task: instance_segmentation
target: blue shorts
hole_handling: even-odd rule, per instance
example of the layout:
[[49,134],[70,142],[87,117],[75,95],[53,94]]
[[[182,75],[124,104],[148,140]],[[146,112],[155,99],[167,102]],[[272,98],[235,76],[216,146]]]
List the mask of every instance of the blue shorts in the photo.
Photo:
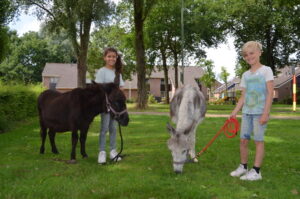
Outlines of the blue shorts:
[[259,120],[261,116],[261,114],[243,114],[242,118],[241,129],[240,138],[242,139],[246,139],[250,140],[251,136],[252,131],[253,132],[254,140],[257,141],[264,141],[264,135],[267,124],[261,125],[259,122]]

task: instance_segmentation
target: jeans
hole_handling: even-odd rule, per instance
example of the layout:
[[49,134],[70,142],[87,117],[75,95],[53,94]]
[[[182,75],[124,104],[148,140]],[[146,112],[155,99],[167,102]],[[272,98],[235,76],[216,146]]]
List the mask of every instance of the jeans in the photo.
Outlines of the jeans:
[[99,151],[105,151],[106,139],[106,134],[108,130],[109,132],[110,146],[110,150],[116,149],[116,124],[115,120],[111,117],[110,113],[102,113],[101,116],[101,128],[99,138]]
[[259,122],[259,120],[261,116],[261,114],[243,114],[242,118],[241,131],[240,138],[242,139],[246,139],[250,140],[252,132],[253,132],[254,140],[257,141],[264,141],[264,133],[267,125],[266,124],[262,125]]

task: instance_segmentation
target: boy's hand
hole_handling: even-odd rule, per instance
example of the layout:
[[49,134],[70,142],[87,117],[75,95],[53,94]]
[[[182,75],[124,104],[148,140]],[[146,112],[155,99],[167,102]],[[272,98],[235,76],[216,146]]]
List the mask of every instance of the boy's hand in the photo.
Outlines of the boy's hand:
[[236,118],[236,115],[238,115],[234,112],[232,112],[229,117],[230,118]]
[[262,114],[262,115],[259,121],[260,124],[263,125],[267,123],[269,119],[269,114]]

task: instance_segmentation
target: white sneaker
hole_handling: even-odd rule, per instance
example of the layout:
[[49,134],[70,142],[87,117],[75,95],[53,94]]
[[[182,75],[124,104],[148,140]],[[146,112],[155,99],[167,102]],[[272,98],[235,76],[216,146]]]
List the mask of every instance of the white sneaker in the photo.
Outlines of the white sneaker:
[[98,157],[98,163],[101,164],[105,164],[106,162],[106,152],[104,151],[100,151]]
[[231,176],[234,177],[238,177],[242,175],[247,173],[247,168],[246,170],[242,164],[240,164],[238,168],[230,173]]
[[121,161],[122,158],[119,156],[119,157],[115,159],[114,158],[118,155],[118,152],[114,149],[110,151],[110,159],[114,159],[114,162],[115,161]]
[[247,180],[251,181],[260,180],[262,179],[261,172],[259,173],[256,172],[255,169],[252,168],[251,170],[244,175],[239,178],[242,180]]

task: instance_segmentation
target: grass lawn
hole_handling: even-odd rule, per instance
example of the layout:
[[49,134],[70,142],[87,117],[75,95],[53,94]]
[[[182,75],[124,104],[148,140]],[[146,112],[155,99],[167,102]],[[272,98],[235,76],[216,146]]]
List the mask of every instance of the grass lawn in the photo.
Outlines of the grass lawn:
[[[116,164],[97,165],[99,120],[98,116],[92,124],[87,139],[87,152],[90,158],[82,159],[77,148],[78,163],[74,165],[67,164],[62,160],[68,160],[70,155],[70,133],[58,134],[56,138],[58,149],[61,153],[57,155],[50,153],[50,145],[47,137],[45,155],[39,155],[40,140],[38,123],[36,118],[20,125],[11,132],[0,134],[0,198],[6,199],[15,198],[88,198],[127,199],[186,199],[246,199],[250,198],[261,199],[300,199],[300,165],[299,146],[300,138],[299,134],[300,122],[293,120],[271,120],[266,135],[266,155],[262,170],[263,180],[255,182],[245,182],[229,176],[230,171],[236,168],[239,162],[239,138],[228,139],[222,134],[199,159],[199,163],[189,163],[185,165],[183,174],[177,176],[172,170],[170,151],[167,149],[166,142],[169,137],[164,124],[170,119],[166,116],[130,115],[130,125],[122,129],[124,138],[124,160]],[[214,135],[224,123],[224,118],[206,118],[198,128],[197,141],[197,151],[201,150]],[[251,141],[249,164],[253,165],[254,145]]]
[[[292,105],[273,104],[272,106],[271,115],[282,116],[300,116],[300,110],[299,105],[296,110],[296,112],[292,111]],[[135,108],[136,104],[132,103],[128,104],[127,103],[128,110],[134,112],[147,112],[145,111],[152,112],[169,112],[169,105],[167,104],[149,104],[147,109],[143,110],[137,109]],[[207,108],[207,113],[210,114],[222,114],[229,115],[235,107],[235,105],[208,105]]]

